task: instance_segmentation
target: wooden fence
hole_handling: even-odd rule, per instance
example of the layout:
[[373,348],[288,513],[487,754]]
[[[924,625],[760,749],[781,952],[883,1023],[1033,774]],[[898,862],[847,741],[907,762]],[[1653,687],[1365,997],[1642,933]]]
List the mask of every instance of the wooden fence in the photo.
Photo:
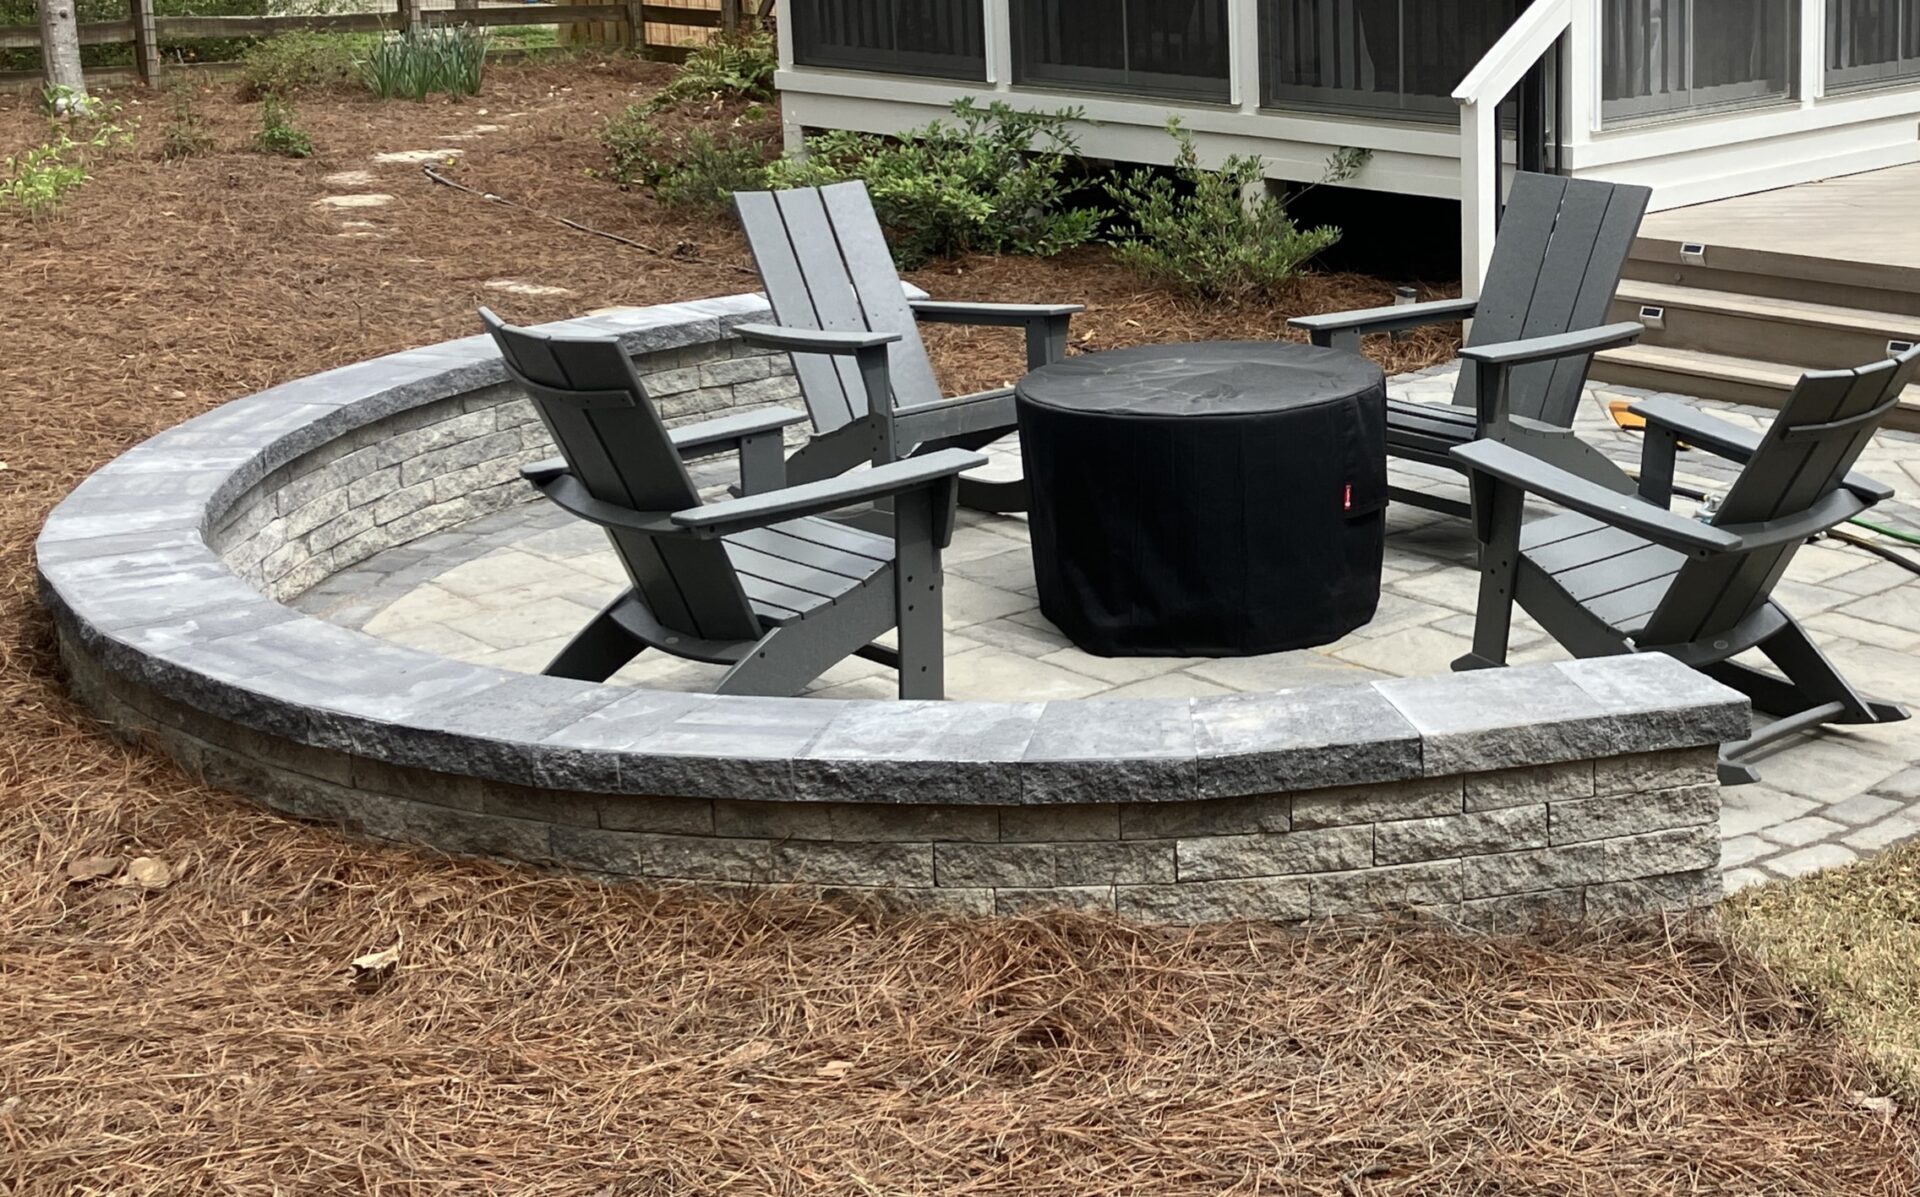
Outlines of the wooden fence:
[[[161,42],[195,39],[254,39],[297,30],[334,33],[401,31],[420,26],[468,24],[489,27],[542,25],[618,27],[620,44],[634,44],[650,57],[677,58],[684,52],[677,43],[690,31],[734,31],[744,22],[771,13],[772,0],[679,0],[674,4],[637,0],[590,4],[536,3],[482,6],[475,0],[455,0],[452,8],[427,7],[418,0],[390,0],[395,6],[381,11],[302,16],[155,16],[152,0],[129,0],[128,20],[85,23],[78,28],[81,45],[132,44],[133,67],[89,69],[88,82],[104,86],[136,81],[153,86],[165,71],[218,69],[232,64],[216,62],[162,63]],[[37,26],[0,26],[0,49],[39,49],[41,36]],[[43,77],[40,71],[0,72],[0,86],[38,86]],[[665,32],[675,34],[673,41],[653,40]]]

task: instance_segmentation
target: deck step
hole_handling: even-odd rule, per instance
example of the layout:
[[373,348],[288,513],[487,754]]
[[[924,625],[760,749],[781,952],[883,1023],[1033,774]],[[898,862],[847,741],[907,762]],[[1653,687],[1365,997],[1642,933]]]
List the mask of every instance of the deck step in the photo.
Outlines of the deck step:
[[1637,320],[1646,309],[1660,309],[1660,327],[1650,325],[1641,343],[1647,346],[1698,351],[1733,358],[1751,358],[1804,369],[1849,368],[1878,361],[1908,344],[1920,343],[1920,315],[1881,311],[1695,287],[1626,280],[1619,288],[1611,317],[1617,320]]
[[1785,251],[1712,245],[1711,230],[1704,230],[1698,261],[1686,254],[1682,241],[1643,236],[1635,241],[1625,272],[1629,280],[1907,315],[1920,315],[1920,268],[1879,262],[1828,259]]
[[[1763,360],[1646,344],[1641,344],[1597,354],[1590,373],[1594,380],[1706,398],[1778,408],[1804,372],[1801,368]],[[1908,387],[1886,427],[1920,432],[1920,384]]]

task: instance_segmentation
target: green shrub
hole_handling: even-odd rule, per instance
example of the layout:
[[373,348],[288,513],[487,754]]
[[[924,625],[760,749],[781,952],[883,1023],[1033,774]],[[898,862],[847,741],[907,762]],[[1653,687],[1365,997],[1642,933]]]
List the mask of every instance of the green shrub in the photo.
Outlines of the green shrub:
[[478,94],[481,88],[486,54],[490,38],[489,31],[469,25],[453,26],[421,26],[380,39],[371,46],[360,68],[366,84],[382,99],[401,97],[421,101],[431,94],[442,93],[454,98]]
[[296,125],[291,107],[275,96],[269,95],[263,103],[261,128],[254,141],[254,146],[259,152],[292,158],[308,158],[314,154],[310,136]]
[[1288,215],[1284,203],[1269,193],[1248,194],[1265,176],[1257,157],[1231,155],[1217,172],[1201,169],[1192,137],[1175,118],[1167,125],[1179,148],[1171,173],[1143,168],[1104,183],[1125,226],[1115,246],[1116,257],[1145,280],[1199,298],[1236,300],[1270,296],[1295,276],[1304,263],[1339,240],[1339,230],[1329,227],[1301,230]]
[[34,147],[0,161],[0,208],[15,208],[37,222],[53,213],[69,192],[88,181],[90,177],[84,165],[69,156],[73,143],[63,137],[58,141]]
[[256,101],[270,95],[285,97],[341,87],[352,83],[357,77],[357,59],[371,46],[371,37],[298,31],[285,33],[253,43],[241,53],[241,98]]
[[98,99],[83,112],[71,110],[50,120],[51,141],[0,160],[0,209],[16,209],[37,222],[53,214],[69,193],[89,180],[88,164],[94,157],[108,154],[132,141],[130,132],[115,122],[121,106]]
[[661,127],[649,105],[633,105],[607,123],[601,134],[611,160],[610,176],[623,185],[647,187],[662,204],[697,212],[715,212],[727,208],[733,191],[764,188],[772,138],[764,133],[750,130],[750,120],[717,131],[699,126],[674,130]]
[[778,54],[773,37],[766,32],[752,31],[730,39],[716,39],[691,51],[674,78],[649,104],[654,108],[664,108],[687,99],[771,99],[774,93],[773,78],[778,65]]
[[1069,203],[1075,184],[1069,173],[1080,161],[1070,122],[1084,117],[1081,109],[1025,113],[997,100],[984,109],[965,98],[952,104],[953,121],[937,121],[895,139],[848,131],[831,132],[808,139],[804,159],[785,158],[772,165],[768,182],[775,187],[814,186],[856,178],[865,180],[899,266],[912,269],[935,257],[970,251],[1049,256],[1085,243],[1097,233],[1106,212]]
[[193,106],[192,89],[184,84],[177,84],[169,89],[169,111],[167,119],[161,130],[160,155],[166,161],[178,161],[205,153],[213,147],[213,139],[206,131],[203,121]]

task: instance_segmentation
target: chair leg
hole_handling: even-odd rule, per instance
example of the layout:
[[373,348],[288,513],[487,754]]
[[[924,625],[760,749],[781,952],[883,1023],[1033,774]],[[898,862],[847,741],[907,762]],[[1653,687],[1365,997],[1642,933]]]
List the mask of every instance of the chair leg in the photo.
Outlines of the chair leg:
[[885,570],[863,585],[772,630],[751,647],[714,688],[719,695],[794,696],[839,661],[855,655],[871,657],[872,640],[892,625],[893,583]]
[[943,699],[944,695],[943,580],[939,550],[934,537],[935,519],[934,492],[923,488],[896,498],[896,557],[894,579],[894,605],[898,631],[898,692],[901,699]]
[[635,600],[630,588],[609,604],[564,646],[543,671],[544,675],[598,683],[606,680],[645,649],[646,645],[623,628],[618,621],[619,612]]
[[[1028,485],[1024,478],[1007,481],[991,481],[961,477],[958,481],[959,505],[968,509],[995,514],[1023,513],[1029,510],[1031,505]],[[910,456],[919,456],[950,447],[977,451],[1014,433],[1014,429],[1004,428],[963,434],[924,443],[916,447]]]
[[1472,479],[1473,514],[1479,543],[1480,581],[1476,609],[1472,651],[1451,663],[1455,671],[1503,667],[1507,663],[1516,580],[1520,563],[1519,545],[1525,494],[1516,488],[1501,486],[1489,478],[1478,476]]
[[1902,721],[1910,716],[1903,706],[1862,697],[1843,677],[1796,621],[1788,617],[1784,627],[1757,647],[1785,674],[1785,681],[1734,662],[1721,662],[1703,671],[1749,695],[1757,708],[1784,716],[1764,726],[1746,739],[1723,747],[1719,772],[1724,785],[1742,784],[1759,780],[1759,774],[1747,761],[1793,734],[1827,724],[1866,724]]
[[1623,494],[1635,493],[1635,483],[1618,465],[1569,430],[1551,429],[1514,424],[1500,440],[1509,445],[1585,479]]

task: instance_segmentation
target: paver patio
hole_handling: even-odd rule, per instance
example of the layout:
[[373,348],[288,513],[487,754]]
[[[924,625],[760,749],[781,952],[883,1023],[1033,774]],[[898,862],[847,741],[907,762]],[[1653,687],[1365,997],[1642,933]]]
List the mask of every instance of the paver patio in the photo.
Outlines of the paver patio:
[[[1463,522],[1398,505],[1391,510],[1380,608],[1372,623],[1322,648],[1245,658],[1100,658],[1078,651],[1038,611],[1025,519],[966,512],[945,561],[948,695],[957,699],[1195,696],[1443,672],[1469,646],[1477,586],[1471,537]],[[466,661],[534,673],[624,584],[622,572],[600,531],[546,504],[528,504],[381,554],[312,588],[294,604],[304,611],[406,645]],[[1761,763],[1765,783],[1723,790],[1724,865],[1729,889],[1836,865],[1920,833],[1920,721],[1803,736]],[[1920,579],[1861,549],[1829,541],[1804,547],[1775,593],[1859,686],[1879,696],[1920,707]],[[1883,432],[1861,460],[1861,470],[1898,488],[1899,498],[1874,512],[1876,521],[1920,530],[1920,435]],[[710,690],[723,669],[647,653],[614,677],[612,683],[684,690]],[[1645,396],[1644,391],[1599,385],[1591,387],[1577,424],[1584,438],[1625,462],[1637,460],[1638,440],[1612,426],[1606,401]],[[834,666],[807,693],[816,698],[892,698],[895,684],[883,667],[856,658]],[[1453,366],[1393,379],[1396,396],[1444,400],[1453,393]],[[1514,633],[1515,662],[1562,659],[1564,652],[1521,615]],[[1735,468],[1698,453],[1682,455],[1681,480],[1724,490]],[[1395,462],[1395,481],[1425,489],[1461,490],[1457,476]],[[1755,429],[1769,420],[1764,410],[1706,402],[1721,418]],[[1011,439],[994,448],[990,473],[1017,469],[1017,446]]]

